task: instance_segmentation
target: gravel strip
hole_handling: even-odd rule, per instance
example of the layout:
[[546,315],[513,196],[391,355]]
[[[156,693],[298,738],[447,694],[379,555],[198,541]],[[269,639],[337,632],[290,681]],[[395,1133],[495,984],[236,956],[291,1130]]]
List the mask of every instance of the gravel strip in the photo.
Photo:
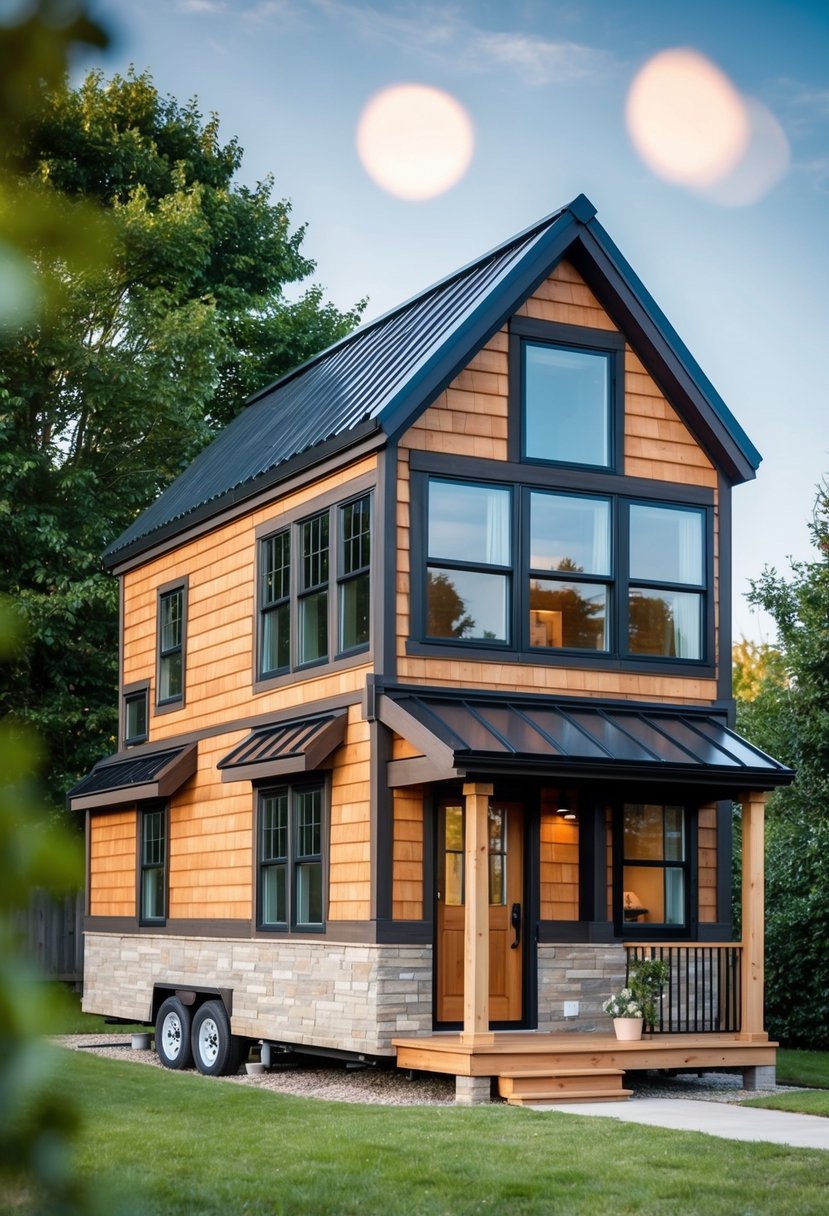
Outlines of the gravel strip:
[[[250,1076],[243,1072],[221,1080],[282,1093],[349,1103],[395,1105],[454,1105],[454,1077],[416,1072],[410,1075],[397,1070],[374,1067],[358,1068],[325,1066],[277,1066],[262,1074]],[[627,1074],[625,1085],[633,1090],[632,1100],[658,1098],[691,1098],[696,1100],[735,1103],[749,1098],[790,1091],[792,1087],[778,1086],[772,1089],[748,1090],[741,1088],[741,1073],[709,1073],[698,1076],[689,1073],[674,1077],[651,1073]],[[161,1067],[155,1050],[132,1049],[130,1035],[79,1034],[55,1037],[52,1041],[61,1046],[76,1050],[85,1050],[101,1056]]]

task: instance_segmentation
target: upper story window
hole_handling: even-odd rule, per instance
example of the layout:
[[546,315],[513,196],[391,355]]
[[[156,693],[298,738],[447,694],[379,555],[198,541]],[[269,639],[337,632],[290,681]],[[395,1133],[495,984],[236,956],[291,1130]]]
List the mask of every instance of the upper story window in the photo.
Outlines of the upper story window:
[[432,477],[427,480],[427,536],[422,624],[424,638],[528,651],[538,657],[545,652],[702,661],[706,658],[710,598],[708,553],[710,522],[705,508],[634,500],[620,495],[550,491],[524,485],[493,485]]
[[611,358],[605,353],[527,342],[523,347],[524,365],[524,456],[533,459],[606,467],[610,465],[611,387]]
[[157,693],[156,700],[159,707],[177,705],[184,700],[184,651],[185,629],[185,585],[181,585],[160,592],[158,602],[158,624]]
[[366,493],[344,503],[337,503],[259,539],[259,570],[257,678],[264,679],[361,651],[368,647],[371,597],[371,538],[372,494]]
[[145,740],[148,736],[148,688],[144,687],[125,694],[124,699],[123,735],[125,744],[134,744]]
[[623,426],[624,339],[616,332],[557,325],[528,318],[513,318],[510,328],[512,337],[511,401],[513,459],[610,470],[620,463]]
[[477,484],[433,480],[429,482],[426,631],[429,636],[507,642],[511,639],[510,605],[512,580],[511,533],[511,493],[509,489]]

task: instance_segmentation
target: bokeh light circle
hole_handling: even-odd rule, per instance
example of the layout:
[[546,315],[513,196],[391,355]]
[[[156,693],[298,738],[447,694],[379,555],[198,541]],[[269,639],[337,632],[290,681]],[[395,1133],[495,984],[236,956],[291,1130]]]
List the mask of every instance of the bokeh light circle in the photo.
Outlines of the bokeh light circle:
[[630,136],[640,156],[655,173],[667,180],[693,187],[707,187],[723,179],[740,160],[749,142],[750,124],[745,105],[739,93],[726,75],[706,57],[691,49],[676,48],[663,51],[651,58],[638,72],[629,90],[626,106],[626,120]]
[[367,173],[383,189],[400,198],[414,201],[432,198],[451,188],[465,173],[471,161],[474,149],[474,133],[471,119],[462,104],[443,90],[419,84],[399,84],[383,90],[370,99],[360,115],[356,137],[358,154]]

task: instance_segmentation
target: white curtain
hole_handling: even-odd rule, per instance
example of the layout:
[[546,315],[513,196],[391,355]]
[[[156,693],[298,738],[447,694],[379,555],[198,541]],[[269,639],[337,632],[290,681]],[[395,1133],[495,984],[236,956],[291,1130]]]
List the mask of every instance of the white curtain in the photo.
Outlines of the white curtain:
[[672,606],[675,655],[680,658],[697,659],[701,658],[700,647],[700,596],[692,593],[678,593],[671,596]]
[[486,562],[495,565],[510,566],[510,495],[508,491],[493,488],[483,491],[486,495]]
[[702,545],[702,535],[701,516],[697,511],[674,512],[677,528],[677,557],[678,561],[677,582],[699,585],[703,580]]

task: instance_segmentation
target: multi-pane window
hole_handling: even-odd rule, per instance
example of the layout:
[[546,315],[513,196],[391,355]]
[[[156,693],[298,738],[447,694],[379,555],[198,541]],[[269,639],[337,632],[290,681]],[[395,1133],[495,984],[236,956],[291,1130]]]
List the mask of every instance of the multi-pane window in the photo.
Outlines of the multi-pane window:
[[623,848],[622,916],[624,921],[640,924],[680,927],[687,924],[688,895],[688,875],[685,810],[682,805],[625,804],[623,811]]
[[709,575],[706,554],[706,509],[637,501],[616,496],[547,490],[526,486],[498,486],[433,478],[428,480],[423,637],[536,651],[561,651],[702,661],[705,657]]
[[342,653],[367,644],[369,640],[370,595],[371,519],[371,497],[366,495],[339,508],[340,526],[339,631],[339,648]]
[[629,528],[630,544],[628,602],[628,648],[632,654],[658,654],[690,659],[701,659],[703,650],[703,615],[705,580],[703,552],[703,517],[701,511],[650,504],[632,503],[629,509]]
[[302,664],[326,659],[328,655],[328,589],[329,567],[329,513],[325,512],[301,523],[299,528],[300,544],[300,582],[298,608],[298,664]]
[[[462,805],[447,805],[442,812],[442,847],[440,852],[438,878],[441,901],[447,906],[462,906],[465,901],[465,814]],[[507,825],[508,811],[505,807],[490,807],[488,811],[488,899],[489,905],[502,906],[507,903]]]
[[140,812],[140,922],[145,923],[164,921],[166,914],[166,810],[162,807]]
[[611,570],[611,513],[609,499],[541,492],[531,492],[530,497],[529,552],[529,643],[531,647],[582,649],[604,651],[608,650],[609,602]]
[[567,347],[543,343],[524,342],[522,346],[523,420],[522,456],[526,459],[604,467],[611,466],[612,383],[613,354],[609,352]]
[[324,918],[322,847],[323,827],[323,790],[321,786],[296,788],[285,786],[261,792],[259,796],[259,863],[258,920],[261,928],[320,928]]
[[183,700],[184,677],[183,660],[184,625],[184,586],[160,594],[158,605],[158,674],[157,701],[159,706]]
[[426,634],[430,637],[499,642],[504,643],[511,640],[510,606],[512,578],[511,561],[511,490],[500,487],[432,479],[429,484],[426,608]]
[[148,731],[147,712],[147,689],[128,694],[124,697],[124,740],[126,744],[139,742],[147,738]]
[[290,532],[285,530],[263,541],[261,551],[261,668],[263,675],[289,669],[290,664]]
[[359,651],[370,644],[372,495],[367,493],[353,500],[338,504],[262,538],[259,545],[259,614],[257,676],[264,678]]

